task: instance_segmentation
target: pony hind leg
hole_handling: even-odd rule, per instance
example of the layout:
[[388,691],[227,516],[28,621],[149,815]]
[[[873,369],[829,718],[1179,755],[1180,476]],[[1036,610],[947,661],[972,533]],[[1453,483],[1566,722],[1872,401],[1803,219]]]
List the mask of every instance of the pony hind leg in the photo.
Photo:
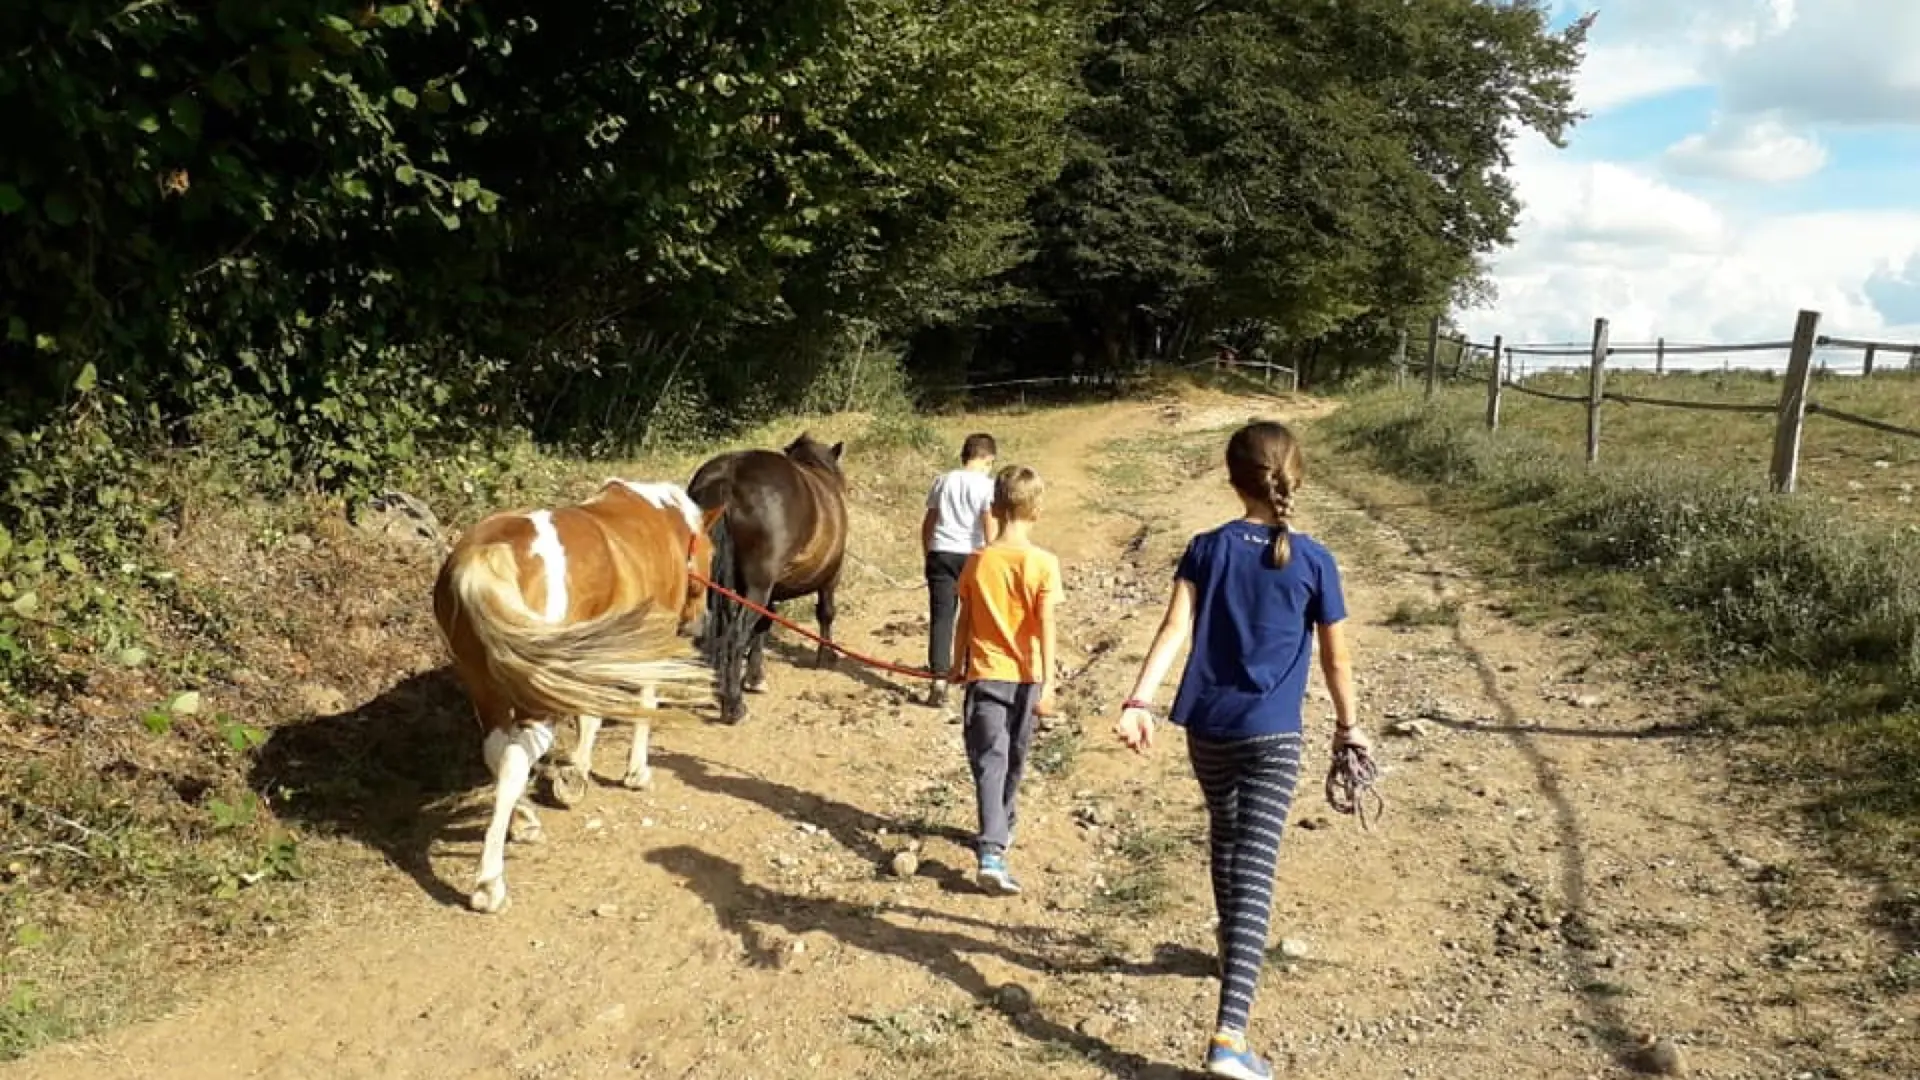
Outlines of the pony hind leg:
[[593,750],[603,722],[600,717],[583,714],[577,717],[577,738],[567,762],[554,771],[551,781],[551,794],[564,807],[571,808],[583,801],[591,786]]
[[816,598],[815,615],[823,642],[817,646],[814,667],[830,670],[837,667],[840,654],[827,643],[833,642],[833,626],[837,612],[836,596],[839,577],[837,572],[819,591]]
[[[475,711],[482,731],[487,733],[483,738],[483,758],[490,774],[497,778],[501,761],[501,751],[515,724],[514,710],[490,690],[484,690],[474,695]],[[513,843],[536,844],[545,840],[543,828],[531,800],[523,793],[514,803],[507,838]]]
[[[765,693],[768,688],[765,666],[765,646],[773,624],[771,620],[763,616],[754,619],[749,635],[743,687],[744,692]],[[772,610],[772,604],[765,604]]]
[[505,847],[508,832],[529,784],[533,766],[551,745],[552,733],[544,724],[536,724],[509,731],[496,728],[489,732],[484,749],[487,760],[495,775],[494,801],[488,827],[485,834],[474,890],[469,897],[470,907],[477,912],[495,914],[504,910],[508,902],[505,874]]
[[[651,727],[650,722],[643,718],[633,721],[633,739],[626,772],[622,782],[623,786],[630,790],[642,790],[652,785],[652,771],[648,762],[648,755]],[[641,704],[643,709],[650,711],[658,709],[657,688],[649,684],[642,689]]]
[[[742,618],[736,625],[733,639],[728,643],[730,672],[734,680],[730,692],[722,696],[722,721],[737,725],[746,719],[750,711],[744,699],[747,693],[764,693],[767,687],[765,671],[764,645],[770,621],[762,617]],[[755,588],[745,594],[758,605],[770,607],[770,588]]]

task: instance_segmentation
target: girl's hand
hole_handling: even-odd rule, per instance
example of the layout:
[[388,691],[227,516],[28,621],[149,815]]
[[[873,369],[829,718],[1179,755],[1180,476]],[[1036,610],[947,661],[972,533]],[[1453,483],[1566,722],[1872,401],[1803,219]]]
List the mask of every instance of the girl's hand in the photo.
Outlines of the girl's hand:
[[1333,737],[1333,749],[1337,751],[1343,747],[1350,746],[1360,750],[1371,752],[1371,743],[1366,734],[1355,725],[1344,729],[1336,727]]
[[1138,753],[1143,753],[1152,748],[1154,735],[1154,722],[1151,712],[1140,708],[1124,708],[1116,725],[1116,732],[1123,744]]

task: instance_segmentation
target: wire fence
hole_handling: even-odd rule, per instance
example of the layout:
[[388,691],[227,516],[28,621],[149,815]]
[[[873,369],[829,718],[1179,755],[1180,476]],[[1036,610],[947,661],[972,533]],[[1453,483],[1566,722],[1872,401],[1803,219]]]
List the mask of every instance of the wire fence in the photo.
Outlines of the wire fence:
[[[1810,398],[1813,374],[1871,376],[1901,369],[1920,373],[1920,343],[1820,335],[1818,311],[1802,310],[1790,339],[1739,343],[1688,343],[1657,340],[1650,344],[1611,344],[1607,318],[1596,318],[1592,339],[1586,343],[1528,343],[1506,346],[1498,335],[1490,344],[1442,334],[1437,317],[1430,323],[1425,366],[1426,393],[1431,396],[1441,382],[1473,378],[1486,382],[1486,427],[1498,431],[1502,396],[1506,390],[1553,402],[1583,406],[1587,413],[1586,460],[1590,465],[1598,461],[1605,404],[1772,416],[1776,424],[1769,474],[1771,489],[1788,494],[1795,490],[1806,418],[1814,416],[1899,437],[1920,439],[1920,425],[1864,416]],[[1649,371],[1656,376],[1713,370],[1716,366],[1725,371],[1759,372],[1780,378],[1780,391],[1777,402],[1711,401],[1629,394],[1606,389],[1608,370]],[[1526,385],[1526,380],[1545,373],[1587,373],[1586,394],[1561,393]],[[1393,358],[1396,382],[1403,386],[1407,377],[1407,341],[1403,332]],[[1777,354],[1771,361],[1750,359],[1764,353]],[[1451,363],[1442,363],[1442,353],[1451,353]],[[1581,363],[1552,363],[1577,358]]]
[[[1153,370],[1144,368],[1133,372],[1098,371],[1039,377],[992,379],[934,388],[937,393],[984,399],[998,398],[1015,399],[1023,403],[1029,398],[1041,399],[1092,392],[1121,392],[1153,379]],[[1217,355],[1178,365],[1183,370],[1206,369],[1256,379],[1289,392],[1298,390],[1299,372],[1295,367],[1264,361]]]

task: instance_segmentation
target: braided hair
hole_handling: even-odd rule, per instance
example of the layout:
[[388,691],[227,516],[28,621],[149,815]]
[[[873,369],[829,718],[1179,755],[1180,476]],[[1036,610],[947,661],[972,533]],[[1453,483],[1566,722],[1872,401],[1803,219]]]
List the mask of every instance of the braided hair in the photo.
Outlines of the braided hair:
[[1258,421],[1242,427],[1230,439],[1226,453],[1226,463],[1231,485],[1246,498],[1262,502],[1269,506],[1277,525],[1269,557],[1273,566],[1283,568],[1289,564],[1292,554],[1290,521],[1294,508],[1294,494],[1303,478],[1304,464],[1298,441],[1286,427],[1276,422]]

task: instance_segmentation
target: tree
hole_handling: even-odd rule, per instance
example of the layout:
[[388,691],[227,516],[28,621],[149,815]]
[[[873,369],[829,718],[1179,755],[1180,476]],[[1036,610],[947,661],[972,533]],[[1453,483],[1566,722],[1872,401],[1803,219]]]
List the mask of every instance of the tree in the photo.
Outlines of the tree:
[[1571,81],[1587,31],[1585,20],[1555,34],[1539,3],[1492,4],[1470,0],[1320,0],[1304,4],[1270,0],[1122,0],[1104,24],[1083,75],[1090,101],[1073,115],[1068,161],[1058,180],[1034,199],[1039,251],[1023,275],[1076,328],[1084,353],[1120,367],[1148,340],[1195,344],[1217,327],[1254,320],[1282,341],[1314,341],[1378,314],[1395,320],[1438,308],[1510,234],[1518,209],[1505,169],[1507,145],[1521,126],[1558,140],[1573,121]]

